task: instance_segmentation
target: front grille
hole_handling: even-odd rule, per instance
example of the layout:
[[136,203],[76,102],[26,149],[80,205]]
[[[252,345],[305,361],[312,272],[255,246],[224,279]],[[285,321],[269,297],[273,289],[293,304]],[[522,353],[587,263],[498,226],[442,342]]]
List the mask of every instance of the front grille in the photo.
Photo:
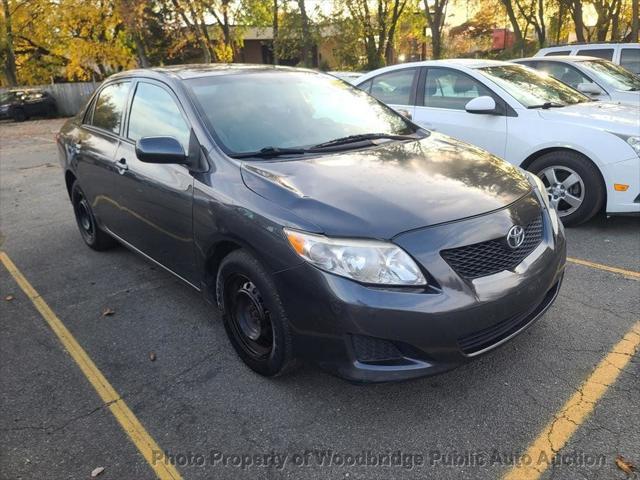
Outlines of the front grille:
[[547,292],[541,302],[529,310],[516,315],[484,329],[465,336],[458,339],[458,344],[461,350],[467,355],[471,356],[483,352],[522,329],[538,317],[553,301],[558,293],[561,282],[560,280]]
[[494,274],[506,270],[512,270],[541,243],[543,235],[543,225],[542,216],[540,215],[525,227],[525,238],[522,245],[514,249],[508,246],[505,237],[462,247],[442,251],[441,255],[450,266],[461,276],[468,279],[472,279]]

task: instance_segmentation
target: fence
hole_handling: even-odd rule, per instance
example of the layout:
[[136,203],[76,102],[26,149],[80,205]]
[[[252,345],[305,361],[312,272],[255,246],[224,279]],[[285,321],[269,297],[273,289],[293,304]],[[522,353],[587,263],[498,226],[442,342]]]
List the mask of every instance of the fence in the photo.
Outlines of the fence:
[[[78,83],[61,83],[42,85],[38,86],[16,87],[11,89],[19,88],[30,89],[36,88],[48,91],[56,99],[59,114],[63,116],[73,116],[83,107],[89,97],[97,87],[99,83],[89,82],[80,82]],[[9,90],[6,88],[0,88],[0,93]]]

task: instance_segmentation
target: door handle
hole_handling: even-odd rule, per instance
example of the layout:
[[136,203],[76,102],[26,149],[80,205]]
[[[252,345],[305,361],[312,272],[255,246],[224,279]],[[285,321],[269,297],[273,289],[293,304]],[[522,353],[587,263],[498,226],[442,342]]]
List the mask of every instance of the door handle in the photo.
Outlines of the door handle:
[[116,164],[116,168],[117,168],[119,174],[123,175],[128,169],[128,166],[125,158],[121,158]]

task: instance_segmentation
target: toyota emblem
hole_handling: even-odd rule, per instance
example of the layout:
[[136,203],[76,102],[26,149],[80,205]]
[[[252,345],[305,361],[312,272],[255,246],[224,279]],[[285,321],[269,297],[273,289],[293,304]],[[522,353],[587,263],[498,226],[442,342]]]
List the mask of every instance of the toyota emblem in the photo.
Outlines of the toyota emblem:
[[507,234],[507,242],[509,246],[513,249],[520,247],[524,241],[525,237],[525,233],[524,228],[518,225],[513,225],[510,229]]

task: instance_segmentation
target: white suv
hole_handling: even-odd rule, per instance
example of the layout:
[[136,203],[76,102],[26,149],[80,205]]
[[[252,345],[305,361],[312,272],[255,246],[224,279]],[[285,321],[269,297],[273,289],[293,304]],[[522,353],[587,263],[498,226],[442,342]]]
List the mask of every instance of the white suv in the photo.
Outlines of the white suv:
[[640,74],[640,43],[591,43],[589,44],[572,44],[549,47],[541,49],[535,54],[536,57],[545,56],[574,55],[578,55],[596,57],[608,60],[627,69],[636,74]]
[[608,214],[640,214],[640,108],[605,102],[597,102],[553,78],[525,66],[499,61],[454,59],[411,63],[386,67],[364,75],[355,84],[394,109],[410,116],[418,125],[467,141],[540,176],[545,184],[551,201],[566,225],[578,224],[589,219],[604,207]]

